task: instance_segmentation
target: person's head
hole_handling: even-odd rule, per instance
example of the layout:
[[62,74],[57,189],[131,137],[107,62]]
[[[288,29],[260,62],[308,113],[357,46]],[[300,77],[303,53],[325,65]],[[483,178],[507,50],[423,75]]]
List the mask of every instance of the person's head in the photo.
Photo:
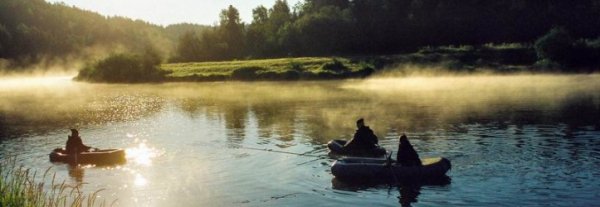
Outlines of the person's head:
[[411,143],[409,142],[408,141],[408,137],[406,137],[406,134],[402,134],[402,136],[400,136],[400,144],[403,145],[408,145]]
[[408,138],[407,137],[404,133],[400,138],[400,144],[404,145],[409,144]]
[[361,128],[365,126],[364,121],[364,120],[365,119],[362,118],[358,119],[356,123],[357,127],[357,128]]
[[78,130],[76,129],[70,129],[72,134],[70,135],[74,136],[78,136]]

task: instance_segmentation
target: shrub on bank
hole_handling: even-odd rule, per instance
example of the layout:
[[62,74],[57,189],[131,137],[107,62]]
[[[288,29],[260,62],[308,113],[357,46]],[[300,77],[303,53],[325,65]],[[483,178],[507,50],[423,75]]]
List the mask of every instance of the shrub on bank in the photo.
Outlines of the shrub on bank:
[[258,75],[258,72],[264,70],[264,68],[260,67],[256,67],[252,66],[254,67],[244,67],[234,70],[231,75],[231,78],[235,80],[256,80]]
[[597,70],[600,65],[600,38],[595,40],[590,40],[584,39],[574,40],[564,28],[559,27],[555,27],[546,34],[538,39],[535,43],[534,47],[538,57],[538,61],[536,65],[543,68],[550,67],[556,68],[558,67],[563,69],[568,68],[571,70]]
[[81,80],[96,82],[132,83],[139,82],[154,82],[163,80],[164,76],[166,72],[159,69],[159,67],[161,60],[159,56],[151,54],[138,55],[134,54],[118,53],[120,54],[114,54],[104,59],[91,64],[87,64],[79,73],[76,79]]
[[557,62],[562,63],[566,63],[568,59],[569,54],[572,49],[573,41],[571,37],[565,29],[560,27],[555,27],[546,34],[538,39],[535,43],[534,47],[538,57],[538,59],[542,60],[546,59]]
[[333,58],[332,62],[328,62],[323,64],[321,68],[321,69],[325,71],[342,72],[347,71],[349,68],[342,63],[341,61],[336,58]]
[[289,69],[291,70],[300,71],[304,71],[304,68],[302,64],[294,61],[291,61],[289,64]]

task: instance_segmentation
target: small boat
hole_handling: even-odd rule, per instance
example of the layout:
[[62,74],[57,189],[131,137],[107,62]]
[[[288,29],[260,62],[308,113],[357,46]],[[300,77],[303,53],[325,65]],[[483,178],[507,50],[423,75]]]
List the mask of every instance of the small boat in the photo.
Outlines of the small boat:
[[378,146],[371,149],[350,150],[344,147],[344,145],[348,142],[344,140],[333,140],[329,142],[328,142],[327,146],[333,154],[334,153],[340,155],[358,156],[371,157],[381,157],[385,155],[386,155],[387,151],[382,147]]
[[433,179],[445,176],[446,172],[451,169],[451,164],[449,160],[442,157],[422,159],[422,166],[401,166],[384,158],[371,158],[348,157],[335,161],[331,167],[331,171],[333,175],[341,180],[350,181],[357,181],[382,180],[382,179],[399,182],[399,181],[412,180],[420,180]]
[[126,162],[124,149],[109,149],[99,150],[87,152],[82,152],[78,154],[67,154],[65,148],[56,148],[49,154],[50,162],[60,162],[72,164],[85,164],[104,165],[108,165],[121,164]]

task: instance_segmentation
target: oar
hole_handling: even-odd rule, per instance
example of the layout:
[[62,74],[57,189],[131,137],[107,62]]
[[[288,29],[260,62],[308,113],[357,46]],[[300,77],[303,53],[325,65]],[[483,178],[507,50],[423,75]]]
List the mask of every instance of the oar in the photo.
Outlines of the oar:
[[386,166],[390,171],[391,174],[394,179],[395,184],[399,183],[398,182],[398,180],[392,168],[391,157],[393,153],[393,151],[390,151],[390,154],[387,156],[386,161]]
[[244,147],[237,147],[235,148],[244,149],[255,150],[260,151],[277,153],[288,154],[300,156],[310,157],[321,158],[327,158],[327,156],[323,155],[319,156],[315,155],[311,155],[303,153],[299,153],[283,151],[270,149],[262,148]]

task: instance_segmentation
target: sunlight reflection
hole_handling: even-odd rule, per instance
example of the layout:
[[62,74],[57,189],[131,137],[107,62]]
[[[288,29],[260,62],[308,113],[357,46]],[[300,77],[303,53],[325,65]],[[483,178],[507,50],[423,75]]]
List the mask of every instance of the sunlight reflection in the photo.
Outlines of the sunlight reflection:
[[142,143],[140,143],[135,147],[127,148],[126,151],[126,156],[128,161],[132,161],[137,164],[149,166],[152,164],[152,158],[156,157],[157,155],[156,150],[148,147],[143,141]]
[[142,176],[142,175],[138,173],[138,174],[135,175],[134,184],[139,187],[144,186],[148,183],[147,179]]

